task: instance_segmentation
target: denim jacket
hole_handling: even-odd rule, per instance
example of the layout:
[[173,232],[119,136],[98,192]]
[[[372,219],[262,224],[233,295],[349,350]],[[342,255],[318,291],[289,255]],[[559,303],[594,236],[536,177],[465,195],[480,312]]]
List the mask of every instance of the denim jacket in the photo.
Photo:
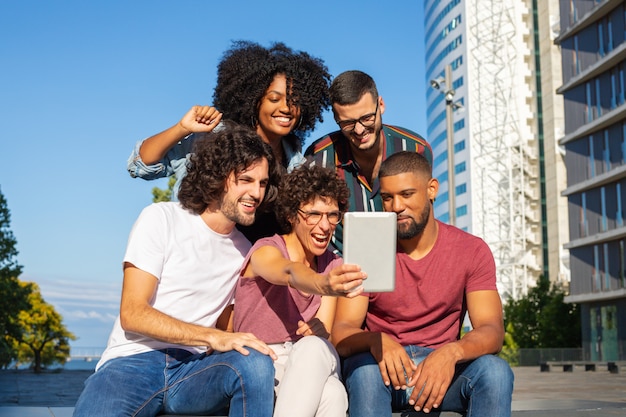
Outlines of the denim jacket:
[[[175,174],[177,179],[172,191],[172,201],[178,201],[177,197],[181,182],[187,171],[187,162],[192,152],[194,141],[207,134],[200,133],[196,134],[192,133],[184,138],[168,151],[161,161],[151,165],[146,165],[141,159],[139,152],[143,139],[137,142],[127,162],[127,169],[132,178],[141,178],[147,180],[168,177]],[[282,143],[286,158],[287,165],[285,169],[289,172],[304,162],[304,158],[301,152],[293,147],[284,137]]]

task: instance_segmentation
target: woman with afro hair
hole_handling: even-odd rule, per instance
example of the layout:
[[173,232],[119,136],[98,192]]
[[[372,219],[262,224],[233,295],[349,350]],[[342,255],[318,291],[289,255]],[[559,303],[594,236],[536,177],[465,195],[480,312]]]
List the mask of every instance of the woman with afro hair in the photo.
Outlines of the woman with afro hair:
[[[274,43],[268,48],[249,41],[234,41],[230,49],[225,51],[218,65],[216,86],[214,90],[212,106],[194,106],[172,127],[137,143],[129,159],[127,168],[131,176],[149,180],[176,175],[176,181],[172,194],[172,200],[176,201],[180,183],[186,172],[187,159],[192,152],[195,140],[213,130],[224,119],[254,128],[263,140],[270,145],[279,164],[288,172],[303,162],[302,147],[305,137],[314,129],[317,122],[323,122],[322,114],[330,106],[329,93],[330,75],[323,61],[302,51],[295,51],[280,42]],[[256,225],[245,234],[253,241],[262,236],[267,236],[276,232],[276,223],[272,216],[261,216]]]
[[222,118],[244,125],[253,127],[265,142],[270,144],[282,166],[290,171],[302,161],[301,148],[306,135],[314,129],[317,122],[323,122],[322,113],[329,108],[329,91],[330,75],[322,60],[311,56],[305,52],[293,50],[282,43],[275,43],[267,48],[251,41],[236,41],[224,54],[218,66],[217,81],[213,96],[213,106],[194,106],[173,126],[147,139],[138,142],[128,162],[130,176],[151,179],[176,175],[179,183],[186,171],[186,158],[193,148],[193,143],[197,137],[212,131]]

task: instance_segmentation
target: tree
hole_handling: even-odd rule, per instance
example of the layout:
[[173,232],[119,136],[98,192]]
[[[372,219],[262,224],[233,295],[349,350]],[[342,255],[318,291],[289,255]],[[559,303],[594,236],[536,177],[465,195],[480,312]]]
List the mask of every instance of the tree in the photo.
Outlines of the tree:
[[167,189],[161,189],[155,186],[152,190],[153,198],[153,202],[156,203],[156,202],[171,201],[172,196],[173,192],[173,188],[176,182],[176,175],[171,175],[168,180],[168,185]]
[[18,360],[23,363],[30,362],[32,369],[36,372],[41,372],[44,367],[57,363],[64,364],[70,355],[70,349],[69,340],[76,340],[75,336],[65,328],[62,322],[62,316],[55,310],[53,306],[45,302],[36,283],[20,282],[22,286],[29,286],[32,290],[29,296],[31,309],[20,311],[18,317],[18,323],[22,330],[19,338],[12,338],[13,346],[18,348]]
[[504,309],[506,330],[510,332],[514,340],[520,348],[542,348],[581,347],[580,311],[578,305],[565,303],[564,298],[566,294],[562,287],[556,284],[552,285],[547,278],[541,276],[536,287],[530,289],[525,297],[518,300],[509,300]]
[[17,353],[8,341],[7,337],[19,337],[21,329],[17,323],[19,311],[29,309],[28,297],[30,290],[29,286],[20,286],[18,278],[22,271],[22,267],[17,262],[17,256],[16,241],[10,229],[10,213],[4,196],[0,191],[0,367],[7,367],[16,357]]

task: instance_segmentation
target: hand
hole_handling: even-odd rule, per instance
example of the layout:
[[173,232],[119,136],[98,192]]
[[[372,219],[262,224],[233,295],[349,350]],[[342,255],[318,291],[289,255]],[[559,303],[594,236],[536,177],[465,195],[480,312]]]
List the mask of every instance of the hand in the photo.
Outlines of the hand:
[[409,386],[414,386],[414,389],[409,399],[409,403],[414,406],[416,411],[430,412],[434,408],[439,408],[454,376],[456,363],[456,355],[454,349],[451,345],[446,345],[430,353],[417,367],[410,379]]
[[362,283],[367,277],[366,273],[360,271],[360,267],[358,265],[348,264],[343,264],[332,269],[327,276],[327,285],[329,288],[329,295],[338,296],[344,296],[348,298],[353,298],[361,294],[363,291]]
[[277,356],[269,346],[250,333],[234,333],[219,331],[211,334],[209,342],[208,351],[215,351],[224,352],[234,350],[244,355],[248,355],[249,351],[245,347],[249,347],[269,356],[274,360],[276,360]]
[[411,375],[417,367],[405,351],[404,347],[392,339],[388,335],[381,333],[380,343],[370,347],[370,351],[378,363],[383,381],[387,386],[392,385],[396,390],[405,389],[408,385],[407,376]]
[[222,117],[222,113],[218,111],[215,107],[209,106],[193,106],[183,117],[179,123],[183,128],[191,133],[208,132],[212,131],[219,123]]
[[302,320],[298,321],[298,328],[296,332],[297,335],[308,336],[316,336],[327,339],[331,336],[330,335],[322,321],[317,318],[312,318],[309,322],[305,322]]

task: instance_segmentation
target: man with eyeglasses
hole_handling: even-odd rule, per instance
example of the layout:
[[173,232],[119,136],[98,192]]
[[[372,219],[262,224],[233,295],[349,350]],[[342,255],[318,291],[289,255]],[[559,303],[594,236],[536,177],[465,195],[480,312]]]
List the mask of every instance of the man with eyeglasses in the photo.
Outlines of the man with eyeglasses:
[[[378,171],[381,163],[392,154],[402,151],[414,151],[424,155],[432,165],[432,149],[426,140],[418,134],[407,129],[382,123],[382,115],[385,109],[383,98],[379,96],[375,82],[368,74],[357,70],[350,70],[339,75],[333,80],[330,90],[330,98],[334,117],[340,129],[327,135],[313,143],[305,152],[305,156],[310,164],[322,166],[336,170],[339,176],[347,182],[350,193],[350,211],[382,211],[382,202],[379,194]],[[331,244],[338,253],[342,253],[342,225],[338,224]]]

